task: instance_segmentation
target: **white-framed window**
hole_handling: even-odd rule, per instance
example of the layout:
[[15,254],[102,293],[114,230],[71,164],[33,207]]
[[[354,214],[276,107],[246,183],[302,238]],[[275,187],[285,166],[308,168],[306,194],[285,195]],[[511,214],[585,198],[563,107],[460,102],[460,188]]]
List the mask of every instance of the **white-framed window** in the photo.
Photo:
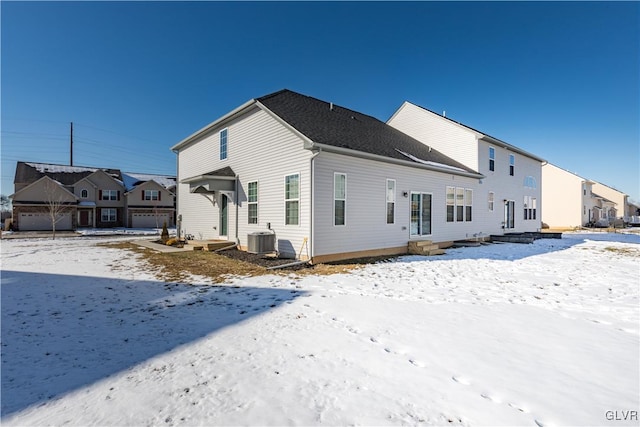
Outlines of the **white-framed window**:
[[223,129],[220,133],[219,147],[220,155],[220,160],[224,160],[227,159],[227,145],[228,133],[228,129]]
[[491,171],[495,171],[495,148],[493,147],[489,147],[489,170]]
[[339,226],[346,224],[346,194],[347,178],[345,173],[336,173],[334,175],[334,225]]
[[473,191],[472,189],[468,189],[457,187],[446,187],[446,222],[455,222],[472,221]]
[[510,176],[514,176],[515,170],[515,156],[511,154],[509,156],[509,174]]
[[84,199],[88,198],[88,190],[84,189],[82,189],[81,192],[81,198],[85,198]]
[[[537,216],[537,202],[536,198],[529,196],[524,196],[523,208],[524,210],[524,220],[535,220]],[[586,206],[584,209],[586,210]]]
[[396,181],[393,179],[386,179],[386,224],[395,224],[395,212],[396,190]]
[[464,219],[464,188],[456,188],[456,221],[461,223]]
[[285,176],[285,225],[299,225],[300,195],[300,174],[294,174]]
[[143,200],[150,201],[156,201],[160,200],[160,194],[159,190],[144,190],[143,195]]
[[119,199],[119,191],[115,190],[102,190],[101,193],[101,200],[110,200],[114,201]]
[[453,222],[455,218],[455,187],[446,187],[446,222]]
[[113,208],[102,208],[101,211],[101,221],[104,222],[115,222],[117,219],[117,210]]
[[258,224],[258,181],[254,181],[247,184],[247,192],[248,214],[248,224]]
[[494,211],[494,205],[495,193],[490,191],[488,194],[488,207],[489,211]]
[[465,221],[472,221],[472,205],[473,194],[472,196],[473,191],[470,189],[465,189],[465,201],[464,199],[465,207]]

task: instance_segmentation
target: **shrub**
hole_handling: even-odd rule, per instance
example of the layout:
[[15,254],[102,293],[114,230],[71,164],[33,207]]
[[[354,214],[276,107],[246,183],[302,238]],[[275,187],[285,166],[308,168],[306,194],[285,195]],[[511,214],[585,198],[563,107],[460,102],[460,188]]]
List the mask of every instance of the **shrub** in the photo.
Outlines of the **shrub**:
[[166,243],[169,238],[169,235],[166,222],[164,222],[161,234],[161,240]]

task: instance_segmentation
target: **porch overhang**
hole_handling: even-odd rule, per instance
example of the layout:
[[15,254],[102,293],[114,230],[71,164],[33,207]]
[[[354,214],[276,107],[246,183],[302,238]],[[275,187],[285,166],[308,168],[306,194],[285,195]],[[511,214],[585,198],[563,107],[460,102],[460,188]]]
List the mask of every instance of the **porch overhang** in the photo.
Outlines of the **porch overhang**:
[[223,169],[209,173],[195,176],[181,180],[180,183],[185,184],[189,184],[190,193],[205,194],[213,194],[217,192],[222,192],[227,193],[235,191],[236,177],[232,170],[228,167]]

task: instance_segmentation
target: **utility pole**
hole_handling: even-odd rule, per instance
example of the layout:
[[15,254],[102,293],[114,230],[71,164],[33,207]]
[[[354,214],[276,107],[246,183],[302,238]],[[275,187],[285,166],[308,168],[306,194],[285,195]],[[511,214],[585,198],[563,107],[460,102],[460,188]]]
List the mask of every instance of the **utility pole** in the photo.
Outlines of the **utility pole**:
[[73,166],[73,122],[70,122],[70,166]]

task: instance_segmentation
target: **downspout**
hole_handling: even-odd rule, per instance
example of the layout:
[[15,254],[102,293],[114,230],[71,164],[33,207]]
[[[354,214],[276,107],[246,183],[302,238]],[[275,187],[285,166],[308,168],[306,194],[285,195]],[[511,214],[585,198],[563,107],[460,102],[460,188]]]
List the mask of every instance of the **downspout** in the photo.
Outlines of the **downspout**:
[[234,186],[235,194],[235,202],[234,200],[235,206],[235,237],[236,245],[240,246],[238,227],[239,223],[239,208],[238,204],[239,198],[239,180],[237,175],[236,174],[235,181],[235,188]]
[[313,214],[315,195],[314,189],[315,175],[314,161],[317,156],[322,152],[321,148],[319,148],[318,151],[311,156],[310,161],[311,182],[310,187],[311,191],[310,222],[311,238],[311,242],[309,246],[309,250],[310,252],[309,257],[309,261],[312,261],[315,251],[314,252],[315,242],[315,229],[313,219]]

